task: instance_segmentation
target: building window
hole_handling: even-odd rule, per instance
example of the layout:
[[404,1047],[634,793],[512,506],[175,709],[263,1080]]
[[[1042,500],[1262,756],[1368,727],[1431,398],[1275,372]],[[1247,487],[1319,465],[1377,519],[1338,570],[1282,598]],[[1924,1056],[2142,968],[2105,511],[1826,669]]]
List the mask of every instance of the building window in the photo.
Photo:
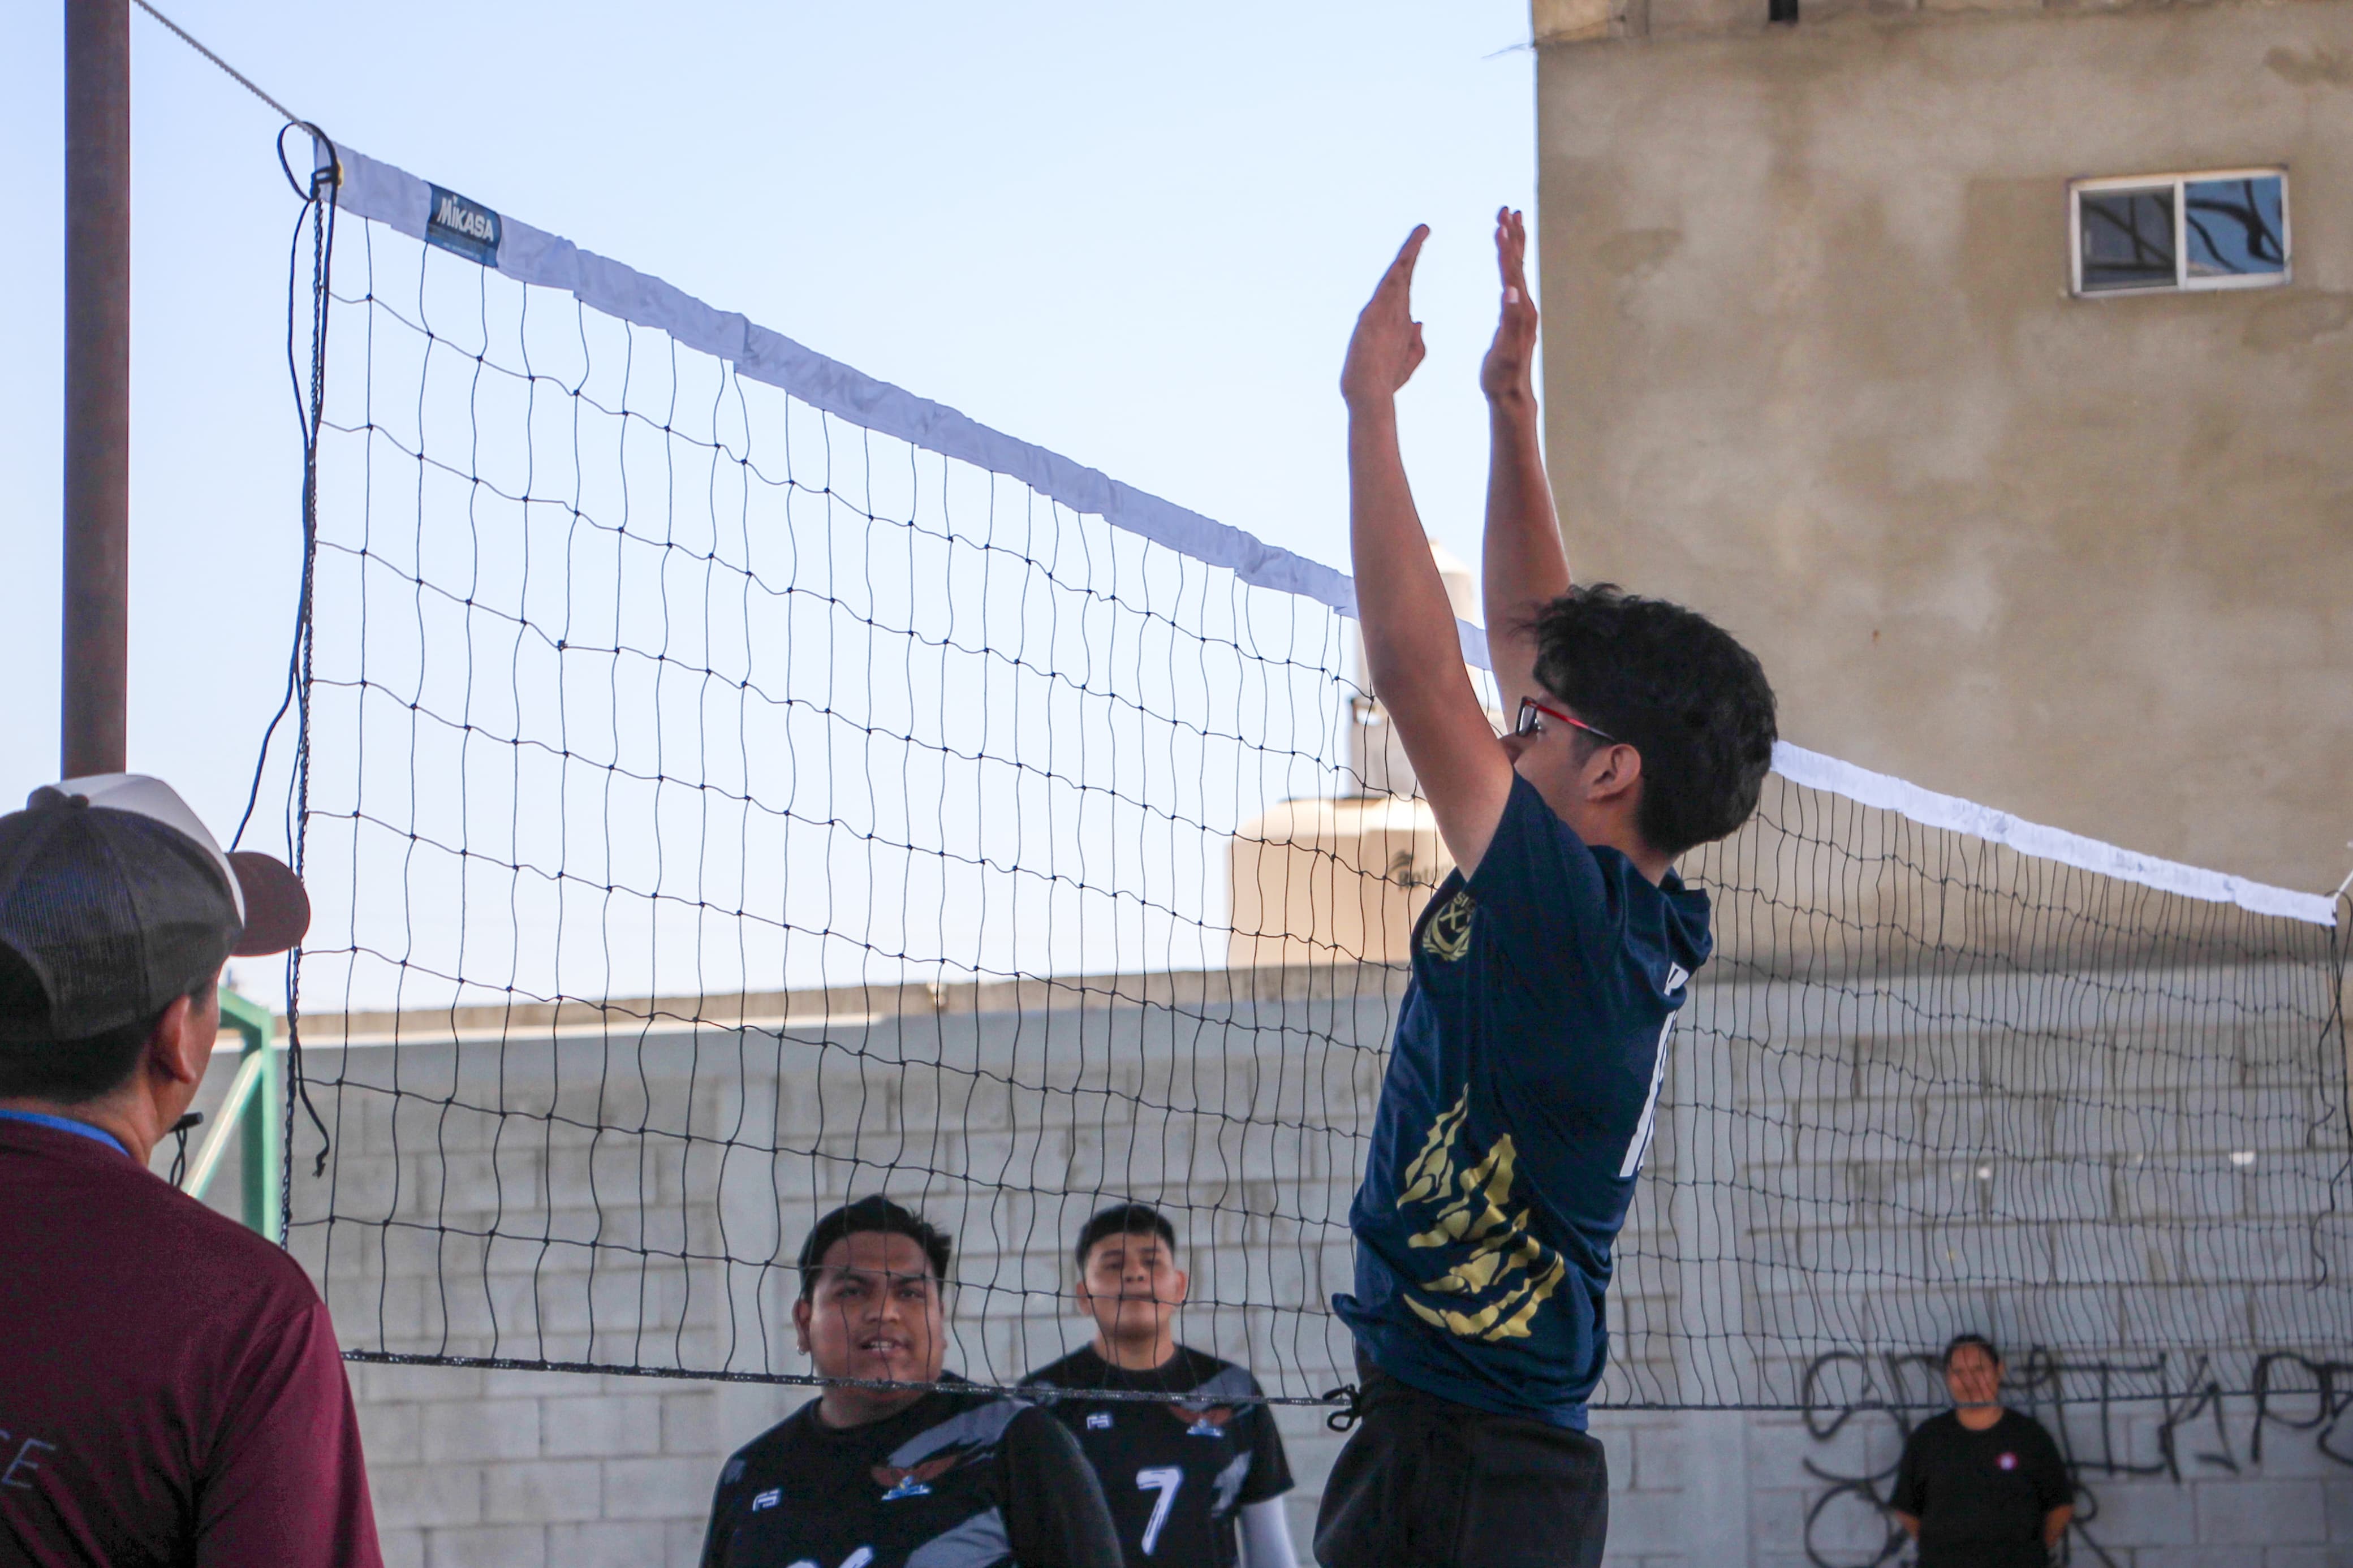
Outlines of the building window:
[[2284,283],[2290,276],[2286,171],[2269,168],[2150,176],[2080,180],[2070,184],[2074,291],[2077,295],[2256,287]]

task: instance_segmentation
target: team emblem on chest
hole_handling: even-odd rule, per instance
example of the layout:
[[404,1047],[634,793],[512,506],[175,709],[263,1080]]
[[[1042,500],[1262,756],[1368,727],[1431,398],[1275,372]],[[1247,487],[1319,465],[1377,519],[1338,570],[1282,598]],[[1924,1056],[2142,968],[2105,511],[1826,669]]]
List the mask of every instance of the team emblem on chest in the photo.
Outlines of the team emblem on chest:
[[1448,963],[1460,961],[1468,952],[1475,905],[1466,890],[1461,891],[1430,917],[1423,929],[1421,945],[1425,952]]
[[885,1489],[881,1500],[888,1501],[928,1494],[932,1489],[930,1483],[955,1468],[960,1456],[951,1454],[928,1460],[913,1467],[904,1468],[886,1465],[873,1467],[871,1473],[876,1483]]
[[1198,1409],[1181,1405],[1166,1406],[1173,1417],[1182,1421],[1189,1421],[1186,1436],[1222,1438],[1227,1436],[1225,1427],[1234,1415],[1234,1407],[1221,1405]]

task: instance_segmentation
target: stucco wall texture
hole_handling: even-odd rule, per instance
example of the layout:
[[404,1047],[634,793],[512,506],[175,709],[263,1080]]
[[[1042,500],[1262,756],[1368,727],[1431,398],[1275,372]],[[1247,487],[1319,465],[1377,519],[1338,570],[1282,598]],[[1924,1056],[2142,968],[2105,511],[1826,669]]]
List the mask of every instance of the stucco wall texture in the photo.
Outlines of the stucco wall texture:
[[[1781,696],[1785,737],[1865,765],[2137,849],[2304,889],[2329,889],[2353,861],[2353,2],[1989,16],[1860,15],[1767,28],[1762,16],[1660,8],[1639,16],[1650,36],[1540,46],[1540,202],[1548,460],[1576,570],[1704,608],[1759,651]],[[2069,297],[2068,179],[2280,163],[2289,166],[2294,281],[2275,289],[2086,300]]]

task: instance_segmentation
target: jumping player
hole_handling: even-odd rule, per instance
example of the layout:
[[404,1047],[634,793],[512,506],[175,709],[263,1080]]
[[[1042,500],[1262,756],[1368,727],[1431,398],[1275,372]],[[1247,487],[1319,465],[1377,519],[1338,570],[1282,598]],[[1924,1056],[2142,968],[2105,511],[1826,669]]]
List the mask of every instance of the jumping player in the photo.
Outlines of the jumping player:
[[1040,1388],[1166,1393],[1185,1395],[1177,1404],[1066,1397],[1051,1404],[1093,1465],[1113,1514],[1128,1568],[1293,1568],[1294,1559],[1281,1496],[1293,1486],[1281,1440],[1266,1405],[1231,1403],[1262,1392],[1248,1370],[1176,1342],[1172,1323],[1188,1291],[1188,1276],[1177,1267],[1176,1233],[1165,1215],[1147,1205],[1122,1204],[1102,1210],[1082,1228],[1076,1246],[1078,1305],[1097,1325],[1094,1343],[1032,1373],[1025,1383]]
[[1099,1486],[1068,1432],[1041,1408],[1000,1395],[881,1385],[962,1383],[943,1369],[946,1339],[943,1296],[951,1250],[950,1237],[902,1206],[876,1194],[832,1211],[814,1226],[800,1252],[801,1295],[793,1310],[800,1348],[822,1376],[862,1382],[835,1384],[731,1458],[721,1473],[701,1561],[704,1568],[780,1568],[807,1563],[858,1568],[1119,1568],[1120,1553]]
[[1319,1516],[1315,1554],[1327,1568],[1388,1564],[1599,1564],[1607,1531],[1608,1469],[1584,1406],[1606,1366],[1605,1300],[1614,1245],[1650,1139],[1674,1016],[1710,948],[1708,901],[1671,869],[1676,856],[1737,829],[1755,809],[1776,734],[1773,696],[1757,658],[1697,613],[1603,585],[1573,586],[1542,462],[1532,372],[1537,318],[1525,284],[1521,216],[1497,215],[1503,317],[1482,371],[1493,445],[1482,575],[1491,658],[1513,732],[1493,735],[1463,666],[1453,616],[1415,510],[1399,452],[1395,398],[1425,353],[1408,296],[1426,227],[1414,230],[1358,320],[1341,377],[1349,421],[1353,562],[1368,669],[1457,866],[1421,914],[1366,1166],[1351,1214],[1356,1246],[1355,1292],[1334,1300],[1356,1338],[1363,1419],[1335,1463]]

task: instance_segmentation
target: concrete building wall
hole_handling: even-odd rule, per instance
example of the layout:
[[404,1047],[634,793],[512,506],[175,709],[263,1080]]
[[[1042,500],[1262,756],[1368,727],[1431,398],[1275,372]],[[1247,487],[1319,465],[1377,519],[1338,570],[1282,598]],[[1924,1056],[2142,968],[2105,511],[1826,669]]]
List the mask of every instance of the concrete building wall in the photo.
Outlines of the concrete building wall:
[[[695,1568],[711,1488],[725,1455],[799,1405],[804,1390],[426,1367],[353,1367],[387,1568]],[[2071,1562],[2128,1568],[2339,1568],[2353,1558],[2353,1478],[2342,1429],[2323,1435],[2311,1397],[2261,1411],[2245,1399],[2172,1411],[2037,1413],[2073,1447],[2082,1521],[2070,1536]],[[1853,1568],[1908,1563],[1873,1495],[1883,1496],[1902,1440],[1891,1415],[1864,1409],[1840,1425],[1834,1409],[1814,1416],[1718,1412],[1597,1414],[1611,1474],[1610,1568]],[[1341,1442],[1314,1415],[1289,1410],[1278,1415],[1299,1487],[1290,1499],[1294,1541],[1305,1563],[1320,1488]]]
[[[2306,1568],[2353,1559],[2351,1242],[2313,1194],[2344,1162],[2342,1085],[2329,1079],[2308,973],[2032,974],[1978,958],[1971,974],[1923,971],[1723,983],[1694,999],[1612,1290],[1613,1399],[1799,1398],[1810,1414],[1612,1410],[1597,1416],[1613,1474],[1611,1563],[1659,1568],[1894,1563],[1881,1496],[1901,1436],[1888,1405],[1936,1397],[1921,1354],[1957,1326],[1989,1327],[2011,1344],[2018,1403],[2041,1406],[2074,1455],[2087,1516],[2077,1559],[2139,1568]],[[797,1239],[821,1207],[876,1188],[920,1204],[960,1237],[952,1367],[1004,1380],[1083,1340],[1067,1308],[1062,1239],[1106,1195],[1175,1204],[1196,1282],[1184,1337],[1252,1365],[1273,1391],[1316,1394],[1342,1381],[1346,1340],[1317,1305],[1349,1277],[1345,1222],[1395,997],[1393,984],[1348,994],[1321,965],[1091,984],[737,999],[611,1013],[427,1014],[311,1024],[305,1061],[336,1149],[327,1179],[307,1175],[315,1136],[297,1119],[294,1251],[322,1282],[348,1348],[761,1372],[803,1371],[785,1327]],[[691,1564],[720,1461],[807,1397],[802,1388],[596,1373],[354,1364],[386,1559],[395,1564]],[[2170,1324],[2246,1326],[2277,1359],[2264,1400],[2210,1398],[2191,1357],[2153,1372]],[[1291,1507],[1303,1550],[1339,1438],[1313,1407],[1279,1411],[1300,1485]]]
[[[1784,734],[1807,746],[2129,847],[2305,889],[2333,888],[2353,856],[2353,4],[2091,5],[1808,0],[1797,26],[1767,26],[1765,0],[1539,0],[1540,226],[1549,464],[1576,570],[1698,605],[1757,649],[1782,695]],[[2280,163],[2290,169],[2294,282],[2249,291],[2079,300],[2069,296],[2068,178]]]
[[[305,1060],[335,1147],[328,1178],[307,1178],[312,1135],[299,1131],[291,1247],[322,1283],[348,1349],[759,1372],[804,1372],[789,1323],[798,1239],[825,1208],[879,1189],[918,1207],[957,1237],[949,1368],[1006,1383],[1084,1342],[1090,1331],[1069,1315],[1066,1241],[1113,1195],[1163,1202],[1184,1232],[1194,1291],[1185,1339],[1255,1366],[1283,1393],[1333,1387],[1347,1339],[1320,1308],[1350,1268],[1345,1222],[1396,992],[1323,964],[1283,973],[1136,977],[1083,990],[1044,984],[738,999],[636,1025],[585,1008],[503,1020],[493,1013],[315,1020]],[[602,1374],[356,1363],[352,1369],[389,1564],[693,1564],[721,1461],[809,1397],[806,1387]],[[1303,1487],[1294,1505],[1300,1542],[1338,1442],[1315,1409],[1282,1413]],[[691,1026],[688,1014],[763,1021],[751,1031]]]

